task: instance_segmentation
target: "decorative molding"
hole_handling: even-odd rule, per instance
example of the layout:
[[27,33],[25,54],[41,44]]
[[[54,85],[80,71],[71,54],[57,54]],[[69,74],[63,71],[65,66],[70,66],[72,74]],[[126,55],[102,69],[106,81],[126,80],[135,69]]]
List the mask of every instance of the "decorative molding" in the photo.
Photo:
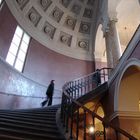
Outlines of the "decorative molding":
[[33,26],[37,26],[37,25],[39,22],[41,18],[41,16],[34,7],[32,7],[27,14],[28,19],[35,25]]
[[110,121],[116,118],[117,117],[121,118],[122,119],[126,119],[124,118],[129,119],[140,119],[140,112],[136,112],[126,111],[115,111],[109,118]]
[[55,7],[52,12],[50,16],[53,18],[51,19],[53,19],[57,22],[59,22],[61,19],[64,13],[62,10],[57,7]]
[[60,42],[68,46],[72,45],[71,44],[71,42],[72,36],[66,33],[62,32],[60,34]]
[[79,39],[78,42],[78,47],[84,50],[88,51],[89,49],[89,41],[85,39]]
[[52,3],[52,1],[50,0],[40,0],[39,4],[40,2],[40,5],[45,12]]
[[26,5],[29,1],[30,0],[16,0],[16,1],[18,4],[21,10],[23,10]]
[[90,30],[91,24],[87,22],[83,22],[83,20],[80,25],[80,27],[79,32],[87,34],[90,34]]
[[44,27],[43,28],[43,32],[52,39],[53,39],[53,38],[56,28],[50,24],[46,21]]
[[85,8],[85,10],[83,16],[84,17],[88,18],[92,18],[93,13],[92,9]]
[[77,15],[79,15],[80,14],[81,6],[77,4],[74,4],[72,7],[71,11]]
[[68,16],[68,18],[67,16],[64,24],[64,26],[70,29],[74,30],[76,23],[76,19],[72,17]]

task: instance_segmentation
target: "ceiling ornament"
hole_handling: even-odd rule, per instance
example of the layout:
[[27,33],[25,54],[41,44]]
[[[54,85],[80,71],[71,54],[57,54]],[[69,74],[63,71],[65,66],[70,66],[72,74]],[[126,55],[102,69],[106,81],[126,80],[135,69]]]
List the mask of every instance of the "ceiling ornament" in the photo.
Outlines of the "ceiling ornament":
[[79,41],[78,44],[79,47],[85,50],[88,50],[89,48],[89,42],[86,40],[81,40],[83,41]]
[[21,10],[24,8],[29,1],[30,0],[16,0],[16,1],[18,4]]
[[41,18],[40,14],[36,11],[38,10],[34,10],[36,9],[32,7],[29,11],[27,15],[28,18],[36,27],[38,23]]
[[71,42],[72,36],[66,33],[62,32],[60,34],[60,41],[64,44],[68,46],[72,45],[71,44]]
[[79,15],[81,8],[81,6],[77,4],[74,4],[72,7],[71,11],[77,15]]
[[40,0],[41,7],[42,7],[45,12],[52,3],[52,1],[50,0]]
[[91,10],[93,9],[88,9],[86,7],[83,15],[83,17],[92,18],[93,11]]
[[91,24],[86,22],[81,22],[81,23],[80,27],[79,32],[83,33],[90,34],[90,28]]
[[55,7],[52,12],[50,16],[57,22],[59,22],[60,21],[62,16],[63,16],[64,12],[60,9],[57,7]]
[[53,39],[53,38],[56,28],[50,24],[46,21],[43,29],[44,33],[52,39]]
[[66,27],[72,30],[74,30],[76,23],[76,19],[70,16],[66,17],[66,19],[64,25]]

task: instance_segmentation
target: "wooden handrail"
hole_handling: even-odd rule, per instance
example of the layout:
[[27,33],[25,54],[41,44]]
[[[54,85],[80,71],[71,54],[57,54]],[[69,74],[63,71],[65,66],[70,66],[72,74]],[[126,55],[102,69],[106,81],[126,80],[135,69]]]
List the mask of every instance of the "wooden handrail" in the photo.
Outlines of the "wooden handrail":
[[[76,111],[74,113],[74,106],[77,106],[78,110],[77,111],[78,113],[76,118],[80,118],[79,117],[79,107],[81,110],[82,108],[84,113],[84,117],[85,119],[87,113],[94,117],[95,118],[101,121],[104,127],[104,140],[106,140],[106,134],[105,129],[109,127],[113,129],[114,129],[115,132],[117,136],[116,135],[116,140],[119,140],[118,135],[119,134],[120,134],[124,136],[130,140],[137,140],[137,139],[122,129],[116,126],[104,118],[103,118],[90,110],[82,104],[76,100],[78,98],[91,91],[92,90],[96,89],[98,85],[97,84],[92,78],[96,75],[96,72],[93,73],[88,75],[81,78],[75,79],[77,80],[71,81],[66,83],[63,88],[63,92],[61,108],[61,115],[62,121],[64,126],[67,126],[67,132],[70,130],[70,137],[72,140],[73,136],[73,116]],[[107,73],[108,73],[113,69],[107,68],[102,68],[101,70],[100,68],[101,83],[103,83],[107,81],[106,78],[108,76]],[[86,140],[86,123],[84,118],[83,130],[83,139]],[[78,126],[76,129],[76,139],[78,140],[79,133]],[[68,123],[69,118],[71,119],[70,123],[70,128],[69,130],[68,127]],[[77,126],[79,123],[80,122],[77,122]],[[93,138],[94,139],[95,139],[94,135]],[[78,119],[76,120],[79,121]],[[102,72],[103,70],[103,74]],[[107,72],[104,72],[105,71]],[[83,83],[85,84],[82,84]]]

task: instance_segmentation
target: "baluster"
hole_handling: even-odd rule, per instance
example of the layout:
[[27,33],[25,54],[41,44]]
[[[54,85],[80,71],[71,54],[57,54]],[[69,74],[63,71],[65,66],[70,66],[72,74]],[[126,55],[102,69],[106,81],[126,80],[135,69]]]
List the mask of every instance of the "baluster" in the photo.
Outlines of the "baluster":
[[68,131],[68,127],[69,115],[69,111],[70,99],[67,99],[66,112],[66,134]]
[[118,135],[118,131],[116,129],[115,133],[116,135],[116,140],[119,140]]
[[74,81],[74,99],[76,99],[76,81]]
[[106,128],[104,123],[103,126],[103,130],[104,128],[103,132],[104,136],[104,140],[106,140]]
[[81,79],[81,96],[82,96],[84,91],[83,86],[83,79]]
[[80,93],[79,95],[80,91],[80,87],[79,80],[77,82],[77,90],[78,98],[80,97]]
[[73,84],[72,86],[73,82],[70,82],[70,94],[72,98],[73,96]]
[[106,80],[106,76],[105,69],[103,69],[103,73],[104,81],[103,82],[107,81]]
[[90,90],[90,77],[88,75],[87,80],[87,85],[88,91],[87,92],[91,91]]
[[86,140],[86,110],[84,110],[84,135],[83,139]]
[[73,94],[72,98],[74,99],[75,94],[74,87],[74,82],[72,82],[72,96]]
[[83,94],[87,93],[87,85],[86,76],[84,79],[85,89],[85,93]]
[[70,112],[71,116],[70,114],[71,119],[70,124],[71,122],[70,127],[70,139],[74,138],[73,137],[73,103],[72,103],[70,111],[72,112]]
[[62,97],[61,108],[61,120],[63,123],[63,119],[64,107],[64,93],[62,93]]
[[63,109],[63,125],[65,128],[65,121],[66,109],[66,98],[64,94],[64,97],[63,102],[64,100]]
[[95,125],[94,120],[95,118],[93,114],[92,115],[92,119],[93,123],[94,131],[92,135],[92,140],[95,140]]
[[76,118],[76,140],[78,140],[79,132],[79,109],[78,107]]

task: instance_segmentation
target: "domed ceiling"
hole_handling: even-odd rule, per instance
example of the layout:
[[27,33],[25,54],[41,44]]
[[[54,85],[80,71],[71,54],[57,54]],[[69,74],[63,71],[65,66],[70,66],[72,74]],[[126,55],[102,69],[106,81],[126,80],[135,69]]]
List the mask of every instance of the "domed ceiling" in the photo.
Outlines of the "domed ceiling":
[[[102,27],[100,25],[100,33],[98,36],[96,33],[98,27],[99,22],[103,22],[104,17],[111,15],[115,13],[117,14],[118,21],[116,25],[119,33],[122,50],[124,50],[136,29],[140,22],[139,10],[140,10],[139,0],[79,0],[5,0],[10,10],[17,20],[21,27],[25,29],[25,31],[35,39],[48,48],[57,52],[64,55],[74,58],[84,60],[88,60],[93,61],[94,57],[99,58],[105,58],[105,45],[103,37]],[[95,33],[96,35],[96,43],[95,45]],[[96,48],[93,47],[96,45]]]
[[64,54],[71,57],[86,60],[93,60],[93,53],[92,46],[93,33],[95,24],[96,8],[96,4],[95,0],[6,0],[7,3],[9,8],[21,26],[34,38],[47,47],[53,50],[62,54]]

